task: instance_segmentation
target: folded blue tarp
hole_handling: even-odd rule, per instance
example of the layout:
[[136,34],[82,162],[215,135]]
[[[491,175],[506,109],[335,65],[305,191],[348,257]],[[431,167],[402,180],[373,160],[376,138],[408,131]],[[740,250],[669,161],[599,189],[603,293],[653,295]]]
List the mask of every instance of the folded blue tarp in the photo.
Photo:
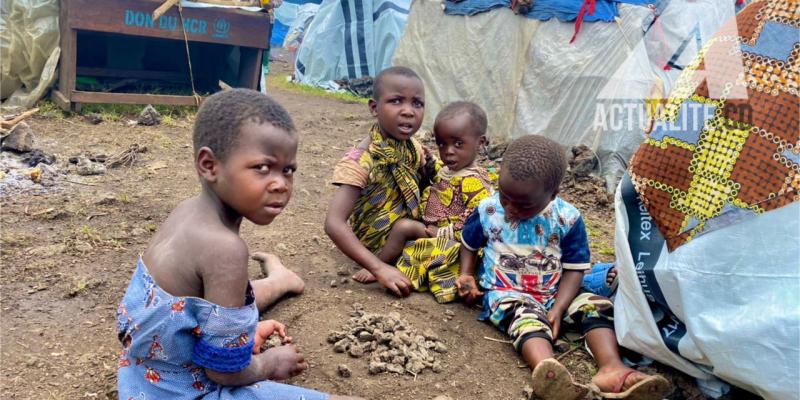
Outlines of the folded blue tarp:
[[[272,26],[272,33],[270,42],[271,46],[278,47],[284,46],[283,45],[286,35],[293,20],[289,21],[281,21],[280,18],[276,18]],[[297,6],[308,3],[320,4],[323,0],[284,0],[283,4],[280,7],[287,7]],[[286,3],[291,3],[287,6]],[[294,12],[296,16],[296,11],[294,11]]]
[[[584,4],[584,0],[534,0],[531,8],[525,13],[521,13],[526,17],[546,21],[552,18],[556,18],[562,21],[575,21]],[[459,2],[445,1],[445,13],[451,15],[472,15],[503,7],[510,7],[511,0],[464,0]],[[587,12],[584,16],[583,21],[588,22],[602,21],[610,22],[618,15],[617,3],[625,3],[639,5],[653,4],[656,0],[595,0],[595,11],[591,15]]]

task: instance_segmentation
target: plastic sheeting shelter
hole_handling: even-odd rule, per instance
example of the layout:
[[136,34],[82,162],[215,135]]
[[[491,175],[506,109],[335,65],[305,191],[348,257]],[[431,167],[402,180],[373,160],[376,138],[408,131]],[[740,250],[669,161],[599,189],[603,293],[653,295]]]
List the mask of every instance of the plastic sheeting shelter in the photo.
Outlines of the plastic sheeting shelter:
[[733,2],[724,0],[671,0],[659,17],[660,23],[650,26],[655,13],[649,7],[619,4],[620,18],[612,23],[584,23],[574,43],[568,44],[574,32],[574,23],[554,20],[543,22],[514,15],[510,9],[502,8],[468,17],[443,15],[441,1],[421,0],[413,2],[405,33],[396,51],[392,65],[405,65],[417,71],[424,80],[426,89],[426,110],[424,126],[430,128],[437,112],[449,101],[468,100],[481,105],[488,114],[490,140],[503,141],[526,134],[538,133],[549,137],[566,146],[585,144],[597,152],[606,178],[611,189],[625,170],[628,160],[642,140],[647,119],[644,101],[656,83],[661,84],[661,93],[666,93],[680,72],[678,68],[664,69],[668,63],[677,67],[687,64],[721,23],[734,15]]
[[632,158],[630,168],[616,196],[616,252],[620,281],[615,301],[615,328],[620,344],[702,379],[714,376],[770,399],[797,399],[800,379],[800,200],[800,98],[796,89],[800,79],[797,54],[800,32],[796,24],[798,5],[794,4],[794,19],[785,17],[785,1],[752,2],[718,31],[698,57],[685,67],[666,106],[657,116],[652,130]]
[[383,69],[391,66],[391,60],[398,42],[404,31],[411,0],[367,0],[363,1],[349,0],[324,0],[317,14],[305,34],[303,42],[299,48],[295,63],[296,79],[301,83],[325,87],[333,80],[360,78],[366,76],[374,76]]
[[283,46],[284,40],[290,27],[297,17],[298,9],[301,6],[305,4],[320,4],[322,0],[285,0],[279,7],[275,9],[275,15],[276,17],[272,27],[270,42],[271,46],[279,47]]
[[18,107],[27,108],[33,106],[45,93],[56,77],[55,73],[60,54],[59,39],[59,9],[58,0],[7,0],[0,3],[2,10],[0,14],[0,73],[0,86],[2,90],[0,96],[3,100],[3,107]]

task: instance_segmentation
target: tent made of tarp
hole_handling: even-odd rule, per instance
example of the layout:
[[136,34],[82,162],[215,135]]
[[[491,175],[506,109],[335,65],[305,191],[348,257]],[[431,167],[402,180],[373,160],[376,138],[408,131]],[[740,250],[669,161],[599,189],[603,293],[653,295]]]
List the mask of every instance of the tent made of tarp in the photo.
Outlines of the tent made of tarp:
[[11,0],[0,2],[0,54],[0,96],[3,100],[2,106],[10,108],[20,107],[29,108],[44,95],[56,77],[56,68],[60,57],[59,37],[59,6],[57,0],[34,1],[30,0]]
[[701,379],[713,375],[769,399],[797,399],[800,386],[800,206],[800,98],[796,89],[800,79],[796,49],[800,41],[796,10],[794,20],[785,17],[781,1],[752,2],[718,31],[700,56],[684,68],[667,105],[657,117],[654,126],[631,160],[631,166],[616,195],[616,254],[620,280],[615,302],[615,329],[620,344]]
[[295,77],[301,83],[325,87],[333,80],[354,79],[375,75],[383,69],[391,66],[391,60],[405,27],[411,0],[324,0],[310,25],[298,50],[295,66]]
[[430,128],[437,112],[449,101],[468,100],[481,105],[488,114],[490,139],[496,142],[534,133],[545,135],[566,146],[587,145],[596,151],[610,188],[614,187],[634,151],[644,138],[645,126],[649,118],[645,111],[645,99],[656,86],[665,94],[680,72],[681,66],[689,62],[722,22],[734,16],[734,3],[730,0],[671,0],[663,9],[655,22],[655,8],[626,4],[618,4],[619,17],[612,22],[584,23],[574,43],[569,44],[575,32],[575,23],[552,19],[545,22],[516,15],[506,6],[470,16],[444,15],[442,1],[418,0],[413,3],[404,34],[397,48],[392,64],[411,67],[421,75],[426,87],[426,113],[423,126]]

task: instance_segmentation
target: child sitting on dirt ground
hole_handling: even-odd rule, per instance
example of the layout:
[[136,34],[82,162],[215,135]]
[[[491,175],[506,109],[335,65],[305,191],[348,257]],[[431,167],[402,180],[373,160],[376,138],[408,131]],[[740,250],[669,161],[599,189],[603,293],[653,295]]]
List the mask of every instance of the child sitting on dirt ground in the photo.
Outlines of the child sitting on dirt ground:
[[424,113],[424,89],[422,81],[414,71],[405,67],[392,67],[382,71],[375,79],[373,89],[373,98],[369,100],[370,111],[377,121],[371,128],[368,136],[356,147],[349,151],[333,170],[333,183],[338,187],[330,204],[325,223],[325,232],[342,252],[363,267],[353,278],[361,283],[376,281],[399,297],[410,295],[411,283],[402,272],[378,258],[375,253],[382,248],[394,223],[401,218],[419,219],[420,184],[423,179],[425,159],[422,146],[412,137],[420,127]]
[[395,222],[378,257],[386,263],[394,263],[411,281],[412,287],[418,291],[425,291],[429,288],[439,303],[452,302],[456,297],[455,279],[459,276],[459,253],[461,232],[464,222],[479,202],[491,194],[491,180],[485,168],[478,166],[476,160],[479,150],[485,146],[486,140],[487,119],[484,111],[474,103],[461,101],[448,104],[437,116],[434,125],[434,134],[440,158],[435,165],[436,175],[432,181],[432,185],[423,191],[421,206],[422,221],[404,218]]
[[587,235],[580,211],[557,196],[559,185],[566,168],[565,156],[558,144],[541,136],[529,135],[511,142],[503,157],[498,193],[482,201],[467,221],[462,232],[461,264],[462,270],[456,284],[460,295],[469,303],[482,293],[473,276],[478,249],[484,248],[479,277],[480,288],[485,291],[480,319],[487,320],[510,335],[517,350],[532,369],[534,393],[546,400],[577,400],[587,395],[589,388],[574,382],[569,372],[554,357],[552,343],[560,333],[561,321],[579,326],[600,368],[592,380],[593,385],[605,398],[661,399],[671,391],[670,383],[661,376],[650,376],[626,367],[620,359],[613,327],[612,303],[607,298],[579,291],[585,269],[589,268],[590,257]]
[[123,346],[118,372],[119,398],[176,399],[326,399],[334,397],[316,391],[274,382],[300,374],[308,365],[292,344],[278,346],[262,352],[260,347],[273,332],[290,343],[284,325],[272,320],[258,322],[259,312],[285,294],[303,292],[303,281],[272,255],[257,254],[270,274],[266,279],[248,282],[248,248],[238,234],[243,217],[258,225],[268,225],[282,211],[291,197],[298,139],[290,116],[278,103],[256,91],[237,89],[216,94],[205,100],[197,115],[193,136],[195,167],[200,177],[202,190],[198,195],[180,203],[161,226],[140,258],[130,283],[117,311],[118,336]]

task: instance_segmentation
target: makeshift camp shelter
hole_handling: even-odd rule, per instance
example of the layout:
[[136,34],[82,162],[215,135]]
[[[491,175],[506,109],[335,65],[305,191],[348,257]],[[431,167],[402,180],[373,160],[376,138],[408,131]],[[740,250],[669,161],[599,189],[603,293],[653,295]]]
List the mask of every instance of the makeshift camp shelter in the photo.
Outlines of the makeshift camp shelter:
[[635,148],[641,143],[650,115],[646,112],[645,100],[649,95],[661,96],[668,91],[683,66],[687,64],[721,23],[734,15],[734,0],[661,1],[656,5],[642,0],[598,1],[594,10],[582,7],[583,1],[538,0],[520,16],[511,11],[508,0],[466,0],[455,2],[438,0],[384,1],[325,0],[306,32],[295,63],[295,78],[301,83],[336,89],[334,81],[373,76],[390,64],[409,66],[420,74],[426,85],[426,115],[423,127],[431,128],[435,115],[447,102],[465,99],[479,103],[489,114],[489,139],[498,142],[531,133],[543,134],[566,146],[588,145],[597,153],[609,190],[613,190]]
[[272,30],[270,38],[270,45],[274,47],[280,47],[284,45],[284,41],[290,28],[298,18],[298,13],[301,13],[301,8],[320,4],[322,0],[284,0],[282,4],[275,9],[275,19],[272,26]]
[[348,0],[325,0],[321,4],[316,16],[308,28],[298,52],[295,64],[295,77],[300,83],[332,88],[331,81],[345,79],[355,79],[374,75],[391,65],[391,60],[404,29],[411,0],[368,0],[364,1]]
[[715,35],[700,57],[687,65],[650,133],[634,155],[629,172],[616,195],[616,253],[620,282],[615,304],[615,329],[620,344],[703,380],[714,376],[770,399],[797,399],[800,370],[800,195],[800,29],[800,4],[768,0],[751,3]]
[[4,99],[3,107],[30,107],[44,95],[56,77],[56,69],[60,55],[58,18],[59,10],[57,0],[40,1],[26,0],[0,1],[0,32],[0,98]]
[[[645,112],[645,99],[655,87],[662,93],[667,93],[680,72],[679,68],[689,62],[722,22],[734,15],[733,1],[696,1],[672,0],[660,8],[657,22],[655,8],[626,4],[618,4],[618,17],[611,22],[583,23],[574,43],[569,44],[575,32],[575,22],[562,22],[557,17],[545,22],[516,15],[508,7],[501,7],[467,17],[444,15],[441,1],[424,0],[413,2],[404,35],[397,48],[393,64],[409,66],[422,76],[426,87],[426,113],[424,126],[430,127],[436,114],[447,102],[464,99],[480,104],[488,114],[490,140],[497,142],[532,133],[545,135],[566,146],[587,145],[597,152],[610,190],[615,186],[633,152],[643,139],[644,129],[649,117]],[[464,0],[456,5],[467,8],[470,4],[493,2]],[[540,0],[539,4],[556,3]]]

